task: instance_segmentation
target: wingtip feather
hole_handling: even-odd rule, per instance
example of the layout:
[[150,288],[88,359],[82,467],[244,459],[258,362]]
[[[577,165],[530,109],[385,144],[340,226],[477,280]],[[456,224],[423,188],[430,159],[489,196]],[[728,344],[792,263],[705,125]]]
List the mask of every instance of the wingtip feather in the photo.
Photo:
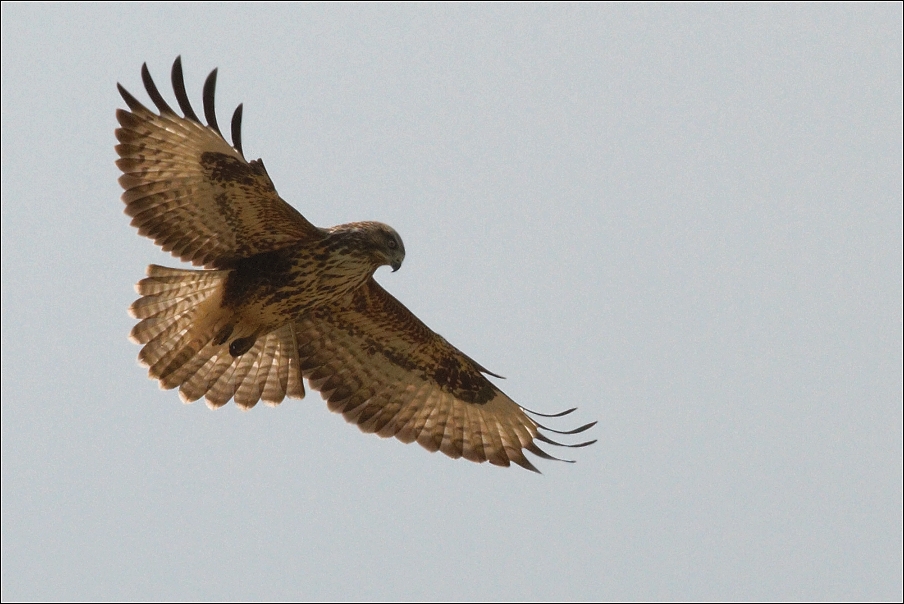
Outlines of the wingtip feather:
[[208,122],[208,126],[222,136],[217,121],[215,110],[215,94],[218,69],[214,68],[205,81],[203,89],[203,102],[205,117]]
[[182,63],[180,54],[175,60],[172,67],[171,78],[174,91],[176,95],[177,101],[186,118],[200,124],[200,120],[191,106],[185,85]]
[[161,114],[175,115],[175,113],[170,106],[165,100],[159,91],[150,73],[146,63],[143,63],[141,73],[143,82],[149,95]]

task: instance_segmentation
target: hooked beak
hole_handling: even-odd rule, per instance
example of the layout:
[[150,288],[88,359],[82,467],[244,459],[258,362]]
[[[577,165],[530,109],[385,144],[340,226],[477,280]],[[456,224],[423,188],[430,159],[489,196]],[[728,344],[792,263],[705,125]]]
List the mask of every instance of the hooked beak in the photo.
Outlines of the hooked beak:
[[391,262],[392,272],[396,272],[401,266],[401,262],[399,261]]

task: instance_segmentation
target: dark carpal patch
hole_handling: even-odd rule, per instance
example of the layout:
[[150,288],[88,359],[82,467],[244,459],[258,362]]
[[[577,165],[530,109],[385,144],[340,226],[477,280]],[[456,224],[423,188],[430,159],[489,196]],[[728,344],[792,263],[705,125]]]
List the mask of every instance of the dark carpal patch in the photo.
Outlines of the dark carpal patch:
[[234,229],[240,222],[240,218],[229,195],[226,193],[220,193],[214,196],[214,201],[225,223]]
[[250,187],[259,187],[262,183],[270,186],[265,187],[275,191],[261,160],[257,160],[247,163],[225,154],[216,152],[204,152],[201,156],[200,161],[201,165],[212,180],[222,183],[235,183]]
[[[358,340],[362,351],[371,356],[380,355],[393,364],[409,372],[418,373],[423,381],[435,383],[440,388],[461,400],[472,404],[483,405],[497,396],[496,389],[470,360],[464,364],[451,357],[425,359],[402,348],[388,344],[368,334],[366,329],[358,329],[354,322],[347,322],[334,315],[332,309],[327,307],[314,310],[313,315],[317,320],[329,323],[343,332],[352,339]],[[351,308],[365,315],[369,308],[367,292],[359,290],[354,295],[351,301]],[[421,338],[412,338],[408,345],[414,349]],[[412,331],[405,335],[412,336]]]
[[445,358],[438,361],[431,377],[441,388],[467,402],[474,404],[484,404],[495,397],[495,390],[490,382],[476,369],[462,365],[456,358]]

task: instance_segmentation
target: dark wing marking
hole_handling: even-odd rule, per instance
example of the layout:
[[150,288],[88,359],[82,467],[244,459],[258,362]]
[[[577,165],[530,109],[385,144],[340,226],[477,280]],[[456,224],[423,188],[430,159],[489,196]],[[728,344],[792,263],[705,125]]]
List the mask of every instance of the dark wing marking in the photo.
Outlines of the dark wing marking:
[[[332,411],[339,412],[365,432],[373,432],[383,437],[393,436],[407,443],[415,441],[431,451],[439,450],[451,457],[506,466],[513,462],[530,470],[538,471],[524,455],[525,449],[543,458],[555,459],[539,448],[535,441],[564,446],[585,446],[595,441],[570,445],[555,442],[538,431],[545,428],[532,419],[527,412],[487,380],[480,366],[426,326],[406,308],[371,279],[367,284],[349,296],[342,304],[318,309],[298,319],[295,326],[301,370],[312,388],[320,391]],[[561,434],[576,434],[593,427],[594,422]]]
[[165,250],[182,259],[209,268],[221,268],[238,259],[284,247],[295,242],[323,237],[323,233],[279,197],[261,161],[246,161],[241,150],[241,105],[235,112],[232,122],[232,133],[235,146],[230,146],[219,132],[214,111],[215,71],[208,78],[204,88],[204,111],[208,126],[203,125],[189,102],[184,83],[181,60],[177,58],[172,71],[172,81],[178,104],[186,117],[177,115],[158,90],[145,64],[142,69],[143,83],[159,114],[148,109],[120,85],[119,90],[130,110],[117,110],[117,118],[121,126],[116,130],[118,159],[117,164],[124,174],[120,177],[126,210],[140,234],[150,237]]

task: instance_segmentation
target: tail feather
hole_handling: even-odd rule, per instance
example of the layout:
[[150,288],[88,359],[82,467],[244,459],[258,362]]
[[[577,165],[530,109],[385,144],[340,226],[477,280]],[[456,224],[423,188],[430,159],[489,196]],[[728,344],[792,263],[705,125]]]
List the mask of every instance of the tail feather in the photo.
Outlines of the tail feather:
[[192,398],[188,397],[184,392],[186,382],[203,369],[206,363],[210,362],[209,355],[205,354],[206,346],[202,351],[195,355],[178,369],[173,372],[162,381],[167,388],[174,388],[180,385],[180,396],[184,402],[191,402],[203,396],[204,391]]
[[[235,361],[227,351],[215,350],[211,344],[198,355],[206,359],[204,365],[184,382],[180,388],[180,396],[188,403],[208,395],[208,401],[210,401],[209,391],[212,385],[218,380],[220,376],[232,366]],[[219,405],[225,404],[228,400]]]
[[278,365],[275,358],[279,344],[278,340],[267,338],[262,347],[258,360],[258,372],[256,381],[260,386],[261,390],[260,395],[264,396],[267,390],[267,385],[272,373],[278,372]]
[[[144,296],[165,293],[176,295],[186,292],[190,292],[213,289],[221,285],[224,275],[223,271],[195,271],[165,267],[157,265],[150,265],[147,270],[147,278],[141,280],[136,286],[136,291]],[[191,274],[193,278],[187,279],[185,273]]]
[[215,344],[213,340],[230,319],[230,314],[222,309],[220,303],[228,271],[202,270],[183,270],[151,265],[136,289],[142,296],[131,305],[129,313],[141,320],[133,327],[130,338],[143,345],[138,361],[149,368],[149,376],[158,380],[163,389],[180,388],[180,396],[186,403],[205,397],[210,407],[220,407],[234,397],[237,405],[245,409],[253,407],[260,399],[271,405],[279,404],[287,396],[303,399],[304,393],[298,361],[293,326],[289,324],[259,337],[251,349],[238,357],[231,357],[228,342]]
[[[260,394],[256,382],[256,370],[255,372],[257,358],[260,352],[259,340],[249,351],[237,358],[237,362],[232,374],[233,393],[235,401],[239,406],[247,408],[249,401],[253,399],[256,404]],[[258,389],[257,397],[253,397],[251,390],[256,388]]]
[[200,372],[186,385],[195,390],[206,390],[207,405],[215,408],[223,405],[232,397],[242,409],[250,409],[260,400],[271,405],[277,405],[287,396],[294,398],[303,398],[305,394],[295,353],[295,340],[293,326],[288,325],[259,338],[251,349],[232,363],[218,362],[211,366],[209,372],[202,377]]
[[177,323],[179,317],[165,317],[161,318],[155,317],[151,317],[143,320],[136,324],[131,331],[129,337],[134,343],[141,344],[146,344]]
[[173,348],[186,334],[190,325],[190,317],[182,316],[156,322],[157,323],[142,326],[142,332],[133,339],[145,345],[139,353],[139,362],[148,367],[152,367],[163,357],[174,352]]
[[293,329],[287,329],[283,331],[274,332],[280,340],[274,345],[273,362],[266,380],[262,397],[265,402],[276,404],[285,396],[300,398],[304,396],[304,390],[297,358],[297,346],[295,340],[295,334]]
[[[164,353],[156,361],[150,364],[149,371],[150,375],[159,379],[164,386],[172,387],[176,386],[166,381],[168,377],[192,359],[200,350],[203,344],[192,332],[187,326],[177,331],[177,336],[168,340],[157,349],[152,351],[156,354],[160,352]],[[160,335],[155,342],[161,342],[164,335],[169,335],[165,333]],[[167,345],[172,347],[167,349],[161,346]],[[148,349],[149,344],[142,352]],[[180,327],[178,324],[172,327]]]
[[[175,297],[161,298],[160,294],[150,295],[137,300],[130,306],[130,312],[133,317],[140,319],[156,318],[160,319],[172,317],[182,313],[207,299],[212,293],[213,288],[189,294],[182,298]],[[167,292],[168,296],[172,294]]]
[[232,397],[236,390],[235,383],[233,377],[237,363],[234,362],[229,364],[210,386],[206,395],[207,404],[212,408],[217,408],[226,404]]

